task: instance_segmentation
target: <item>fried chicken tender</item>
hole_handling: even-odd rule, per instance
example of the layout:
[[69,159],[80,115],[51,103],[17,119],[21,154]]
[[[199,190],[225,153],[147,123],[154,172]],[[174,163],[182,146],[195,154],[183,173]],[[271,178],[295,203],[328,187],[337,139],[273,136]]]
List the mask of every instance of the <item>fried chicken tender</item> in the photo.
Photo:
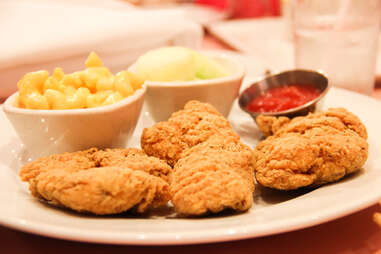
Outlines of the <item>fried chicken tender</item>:
[[178,213],[188,215],[200,215],[209,212],[216,213],[228,208],[239,211],[245,211],[252,207],[254,186],[253,179],[254,177],[251,163],[252,155],[251,149],[239,142],[239,139],[226,138],[222,136],[215,136],[207,141],[195,146],[184,152],[180,160],[176,164],[172,176],[170,188],[172,195],[172,201]]
[[240,138],[232,129],[228,121],[209,104],[194,101],[190,101],[185,105],[184,109],[172,114],[168,121],[158,123],[151,128],[144,129],[141,139],[141,145],[144,151],[148,154],[165,160],[174,167],[170,179],[170,190],[174,207],[177,212],[184,215],[201,215],[209,212],[216,213],[228,208],[239,211],[246,211],[251,207],[253,202],[254,181],[252,162],[252,150],[240,142]]
[[20,171],[20,176],[23,181],[29,182],[29,188],[32,195],[51,204],[70,208],[79,212],[87,212],[100,215],[120,213],[132,209],[139,213],[143,213],[150,208],[155,208],[167,204],[170,198],[168,180],[172,169],[164,162],[156,158],[147,156],[140,150],[132,148],[128,149],[112,149],[100,150],[93,148],[88,150],[71,153],[58,154],[36,160],[22,167]]
[[184,109],[172,114],[168,121],[155,124],[152,128],[144,128],[141,138],[141,147],[147,154],[164,160],[173,167],[181,157],[182,152],[200,143],[205,141],[210,137],[214,135],[227,136],[232,136],[239,137],[233,131],[228,120],[223,117],[212,105],[195,101],[189,101],[184,107]]
[[360,169],[367,160],[368,154],[367,132],[365,127],[361,122],[358,117],[342,108],[333,108],[324,112],[312,113],[307,116],[290,119],[286,117],[277,118],[269,116],[258,116],[257,121],[259,128],[267,135],[271,135],[257,145],[254,151],[253,161],[256,179],[261,185],[282,190],[290,190],[308,186],[318,186],[327,183],[336,181],[347,175]]
[[99,162],[100,166],[104,167],[108,166],[127,167],[134,170],[140,170],[150,174],[161,178],[167,182],[169,182],[169,176],[172,170],[167,163],[163,163],[163,161],[155,157],[147,156],[142,150],[134,148],[129,148],[127,149],[109,149],[101,150],[94,154],[94,160]]

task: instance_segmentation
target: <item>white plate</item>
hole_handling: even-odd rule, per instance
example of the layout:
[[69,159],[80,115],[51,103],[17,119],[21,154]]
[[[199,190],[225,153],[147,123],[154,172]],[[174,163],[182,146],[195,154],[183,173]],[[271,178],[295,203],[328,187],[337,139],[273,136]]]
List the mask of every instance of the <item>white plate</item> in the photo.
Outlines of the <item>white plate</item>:
[[[293,192],[286,194],[276,191],[268,191],[258,188],[255,195],[255,204],[248,212],[238,215],[227,215],[195,219],[154,217],[148,218],[141,218],[128,216],[98,217],[81,215],[52,207],[39,202],[29,195],[26,184],[21,182],[17,175],[21,160],[27,160],[27,152],[23,148],[3,113],[0,113],[0,224],[6,226],[24,231],[52,237],[81,241],[104,243],[133,244],[147,245],[156,244],[180,244],[214,242],[263,236],[283,232],[299,229],[325,222],[354,212],[369,206],[381,198],[381,151],[380,143],[381,137],[381,121],[377,115],[381,110],[381,103],[368,97],[343,90],[333,89],[328,93],[324,106],[343,106],[355,113],[363,120],[369,131],[370,155],[364,170],[343,180],[338,183],[327,185],[307,193]],[[239,110],[236,103],[230,119],[234,127],[242,137],[243,141],[253,146],[257,143],[260,135],[250,118]],[[137,145],[139,141],[139,134],[143,126],[150,126],[152,122],[146,112],[140,121],[135,135],[132,141],[132,145]]]

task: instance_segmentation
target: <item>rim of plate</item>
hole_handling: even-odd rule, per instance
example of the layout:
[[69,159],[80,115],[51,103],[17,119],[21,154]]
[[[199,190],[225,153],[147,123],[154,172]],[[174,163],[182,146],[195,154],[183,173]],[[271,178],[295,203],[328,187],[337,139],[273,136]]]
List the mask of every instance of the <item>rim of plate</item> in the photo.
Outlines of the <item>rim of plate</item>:
[[256,228],[255,225],[244,225],[240,227],[235,227],[233,234],[228,231],[224,231],[216,230],[212,233],[206,229],[197,232],[197,236],[187,233],[181,236],[175,236],[172,234],[167,235],[163,233],[159,235],[144,237],[128,232],[121,234],[103,234],[96,231],[92,232],[76,228],[63,227],[51,225],[43,225],[35,223],[30,223],[26,224],[20,220],[14,219],[9,220],[0,216],[0,225],[25,232],[48,237],[82,242],[129,245],[170,245],[193,244],[212,243],[247,239],[288,232],[313,226],[334,220],[356,212],[366,208],[377,202],[381,197],[381,192],[369,197],[366,201],[362,200],[354,202],[347,206],[339,206],[334,210],[319,211],[320,214],[312,219],[305,217],[301,220],[290,218],[284,221],[276,227],[268,227]]
[[[204,226],[197,230],[170,232],[148,232],[143,235],[131,231],[117,232],[103,232],[98,229],[76,227],[55,225],[33,221],[26,221],[20,218],[8,218],[0,213],[0,225],[30,233],[50,237],[68,240],[97,243],[118,244],[147,245],[170,245],[207,243],[240,240],[292,231],[305,228],[330,221],[353,213],[368,207],[376,203],[381,197],[381,189],[366,194],[360,199],[351,199],[350,202],[345,202],[333,207],[327,207],[324,209],[310,213],[306,216],[301,215],[284,219],[275,221],[275,224],[271,221],[257,225],[248,223],[237,224],[229,228],[229,222],[236,222],[241,220],[247,222],[248,217],[250,217],[250,211],[246,213],[223,218],[227,225],[222,227],[208,227]],[[332,87],[331,91],[341,91],[341,96],[349,95],[353,95],[377,104],[381,107],[380,101],[370,97],[345,90]],[[272,206],[287,207],[289,201]],[[374,184],[381,184],[381,178],[376,178]],[[379,165],[371,171],[380,170]],[[173,221],[166,220],[174,225]]]

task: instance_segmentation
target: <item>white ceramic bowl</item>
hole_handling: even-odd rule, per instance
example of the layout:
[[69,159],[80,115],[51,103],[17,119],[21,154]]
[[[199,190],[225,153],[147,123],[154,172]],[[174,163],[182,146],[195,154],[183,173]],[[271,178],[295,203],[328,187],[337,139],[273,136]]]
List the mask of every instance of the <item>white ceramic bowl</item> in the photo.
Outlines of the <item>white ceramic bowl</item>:
[[[224,66],[232,74],[226,77],[213,79],[190,81],[159,82],[147,81],[144,83],[147,85],[146,102],[147,107],[152,117],[156,121],[163,121],[168,119],[172,113],[181,109],[190,100],[197,100],[209,103],[216,107],[216,109],[226,117],[228,116],[234,101],[238,96],[241,84],[245,74],[245,68],[244,64],[238,61],[238,59],[231,55],[222,52],[204,51],[203,54],[216,60]],[[134,71],[133,65],[129,70]]]
[[50,110],[41,110],[25,109],[17,107],[17,102],[18,92],[12,95],[3,103],[3,110],[13,126],[15,130],[28,152],[31,158],[44,156],[55,153],[72,152],[85,149],[92,147],[125,147],[135,128],[140,115],[147,86],[143,85],[143,87],[135,92],[135,94],[111,105],[86,109]]

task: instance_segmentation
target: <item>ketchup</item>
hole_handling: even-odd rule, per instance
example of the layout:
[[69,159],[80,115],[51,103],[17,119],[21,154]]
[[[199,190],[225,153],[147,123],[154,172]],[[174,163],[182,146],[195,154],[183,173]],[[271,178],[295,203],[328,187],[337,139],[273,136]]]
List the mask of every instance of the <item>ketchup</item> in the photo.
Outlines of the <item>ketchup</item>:
[[320,95],[320,91],[316,87],[309,85],[292,84],[287,86],[271,88],[260,96],[253,99],[246,107],[250,111],[263,113],[268,112],[279,112],[294,108],[302,105],[314,99]]

